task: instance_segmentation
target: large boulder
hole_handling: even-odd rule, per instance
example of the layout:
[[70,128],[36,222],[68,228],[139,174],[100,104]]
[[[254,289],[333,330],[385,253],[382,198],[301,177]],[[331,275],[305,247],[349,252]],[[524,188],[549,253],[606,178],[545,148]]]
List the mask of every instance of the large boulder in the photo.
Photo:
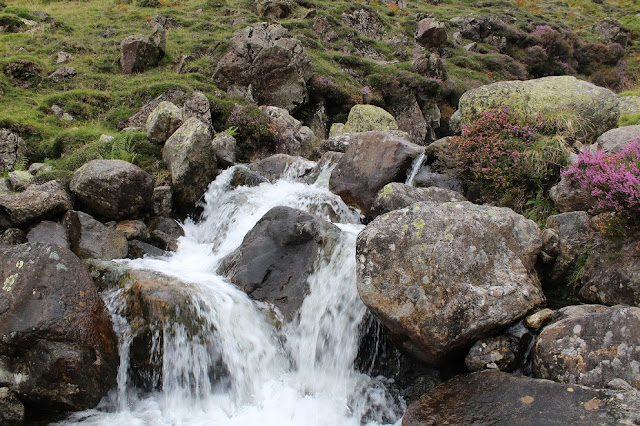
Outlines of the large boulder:
[[590,193],[589,191],[573,185],[568,178],[563,176],[558,184],[552,187],[549,192],[549,196],[554,203],[556,207],[560,212],[565,213],[575,211],[588,211],[595,206],[596,200]]
[[617,306],[596,312],[590,312],[582,306],[584,313],[578,312],[543,328],[538,337],[532,354],[533,364],[533,374],[537,377],[565,383],[574,383],[597,388],[604,388],[613,379],[622,379],[636,388],[640,388],[640,372],[637,368],[640,364],[640,308],[624,306]]
[[65,215],[63,219],[63,223],[67,230],[69,242],[72,250],[75,254],[81,258],[92,258],[109,260],[113,259],[126,258],[128,250],[127,241],[124,235],[116,230],[101,223],[89,215],[83,212],[70,210]]
[[427,201],[439,203],[447,202],[466,201],[466,199],[458,192],[436,187],[422,188],[418,188],[407,185],[403,183],[394,182],[385,185],[377,195],[372,207],[372,209],[375,215],[380,215],[388,212],[406,207],[414,203]]
[[0,229],[6,229],[10,227],[24,227],[48,219],[55,219],[61,217],[65,212],[71,208],[71,202],[68,195],[57,181],[52,181],[41,185],[33,185],[23,192],[15,194],[0,194]]
[[298,40],[291,37],[290,33],[282,26],[278,24],[259,23],[238,31],[231,41],[231,49],[218,63],[213,77],[218,87],[233,95],[237,95],[264,105],[270,105],[284,108],[291,112],[307,101],[307,83],[312,76],[313,70],[310,57]]
[[163,57],[166,49],[166,37],[164,27],[156,26],[152,35],[149,37],[139,34],[126,37],[120,44],[120,63],[123,74],[128,74],[142,72],[156,66]]
[[[398,126],[395,119],[390,113],[379,107],[372,105],[355,105],[350,110],[347,121],[340,131],[341,134],[374,131],[397,130]],[[333,136],[337,136],[335,130]]]
[[447,41],[447,35],[446,28],[444,24],[432,18],[426,18],[419,21],[416,27],[415,38],[417,43],[428,48],[435,48],[439,47]]
[[177,88],[173,88],[168,90],[142,106],[139,111],[129,118],[118,123],[118,129],[121,130],[125,128],[145,128],[149,116],[156,107],[163,101],[170,102],[178,106],[183,103],[186,95],[183,91]]
[[6,386],[24,402],[29,413],[88,409],[94,407],[115,383],[119,359],[117,339],[113,330],[109,314],[88,273],[76,256],[65,248],[42,244],[25,244],[17,246],[0,246],[0,280],[3,284],[0,304],[0,387]]
[[26,237],[29,243],[45,243],[70,249],[66,227],[56,222],[48,221],[44,221],[33,227],[27,234]]
[[279,19],[285,18],[291,14],[293,10],[293,4],[288,0],[256,0],[255,3],[256,11],[260,16],[264,17],[268,17],[272,18]]
[[289,207],[279,206],[268,211],[245,237],[240,247],[222,261],[221,272],[230,277],[232,282],[254,299],[271,303],[280,310],[286,321],[291,321],[300,307],[308,290],[307,280],[319,255],[330,256],[332,247],[337,240],[340,230],[335,225],[304,212]]
[[250,165],[249,169],[257,173],[271,182],[275,182],[280,179],[289,180],[294,180],[307,174],[316,164],[302,157],[283,154],[275,154]]
[[185,99],[182,108],[183,121],[186,121],[194,116],[203,123],[209,126],[210,130],[213,130],[211,111],[211,105],[206,95],[200,92],[193,92],[189,97]]
[[182,110],[170,102],[162,101],[158,105],[151,113],[148,118],[146,124],[147,138],[152,142],[162,144],[182,125],[183,119]]
[[304,156],[309,156],[312,150],[315,136],[309,127],[301,125],[302,123],[290,115],[286,109],[270,106],[262,106],[260,108],[275,131],[275,152],[291,155]]
[[432,203],[420,203],[379,216],[360,233],[357,240],[357,287],[362,300],[367,306],[410,352],[436,365],[445,363],[450,355],[466,350],[475,342],[498,328],[511,324],[545,301],[534,267],[541,245],[540,232],[536,224],[509,209],[476,205],[466,202],[440,204]]
[[640,139],[640,125],[633,125],[631,126],[625,126],[609,130],[598,137],[596,141],[597,149],[602,150],[608,154],[616,154],[626,147],[631,141]]
[[0,129],[0,173],[14,170],[15,166],[19,164],[23,159],[26,153],[26,142],[18,135],[7,129]]
[[97,159],[87,163],[74,172],[69,188],[77,198],[80,205],[83,209],[98,216],[116,220],[137,218],[150,208],[154,186],[153,178],[141,168],[126,161],[118,160],[103,160]]
[[405,182],[408,172],[415,158],[423,152],[424,148],[410,142],[405,138],[387,132],[373,131],[353,134],[349,137],[347,150],[332,172],[329,184],[331,191],[337,194],[348,204],[359,208],[363,214],[368,215],[372,213],[371,209],[377,193],[387,184],[391,182]]
[[570,425],[636,424],[640,419],[637,413],[640,406],[640,398],[636,390],[597,390],[575,385],[568,385],[495,371],[486,371],[467,375],[461,375],[436,387],[408,408],[402,420],[402,426],[413,426],[459,424],[525,425],[530,426],[543,425]]
[[619,116],[619,99],[609,90],[575,78],[571,76],[555,76],[525,81],[505,81],[479,87],[465,92],[460,99],[459,108],[463,125],[468,125],[488,110],[506,107],[513,111],[534,116],[541,114],[543,118],[556,120],[582,142],[589,142],[608,130],[617,127]]
[[171,175],[174,202],[185,207],[191,208],[198,201],[217,174],[216,157],[211,143],[212,137],[209,127],[196,118],[190,118],[167,140],[163,149],[163,159],[167,166]]

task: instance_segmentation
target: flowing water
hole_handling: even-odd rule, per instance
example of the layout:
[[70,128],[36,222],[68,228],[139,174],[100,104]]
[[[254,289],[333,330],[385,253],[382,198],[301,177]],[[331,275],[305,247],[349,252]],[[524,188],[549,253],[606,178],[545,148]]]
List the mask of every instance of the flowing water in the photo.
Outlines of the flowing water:
[[[190,336],[180,324],[172,324],[161,339],[155,334],[153,355],[162,359],[162,389],[145,394],[132,386],[128,376],[131,329],[121,314],[125,305],[123,289],[112,290],[103,295],[112,315],[119,338],[121,361],[117,385],[97,408],[72,415],[62,424],[129,425],[292,425],[375,425],[399,422],[405,407],[403,402],[389,394],[386,379],[361,373],[354,368],[366,309],[358,297],[355,282],[355,238],[361,227],[359,213],[351,210],[327,188],[329,170],[324,170],[313,185],[295,182],[296,167],[283,180],[254,187],[228,188],[233,169],[226,170],[211,185],[205,196],[203,219],[197,223],[184,223],[185,234],[177,252],[165,258],[128,261],[128,267],[153,270],[177,277],[188,284],[191,302],[207,335],[205,339]],[[341,230],[341,239],[329,256],[319,256],[309,280],[310,292],[304,301],[298,318],[278,329],[267,318],[262,307],[215,272],[223,258],[239,246],[247,233],[268,210],[276,206],[287,206],[303,210],[337,224]],[[224,376],[210,374],[224,364]]]
[[419,156],[415,158],[409,171],[405,184],[410,186],[414,186],[414,180],[426,159],[426,155],[424,150]]

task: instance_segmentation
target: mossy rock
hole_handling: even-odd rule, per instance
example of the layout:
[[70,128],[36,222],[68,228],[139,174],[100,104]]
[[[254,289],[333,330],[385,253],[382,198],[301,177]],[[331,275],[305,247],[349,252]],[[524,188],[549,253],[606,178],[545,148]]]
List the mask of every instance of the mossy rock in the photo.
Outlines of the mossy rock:
[[558,129],[581,142],[590,142],[606,131],[616,127],[620,115],[619,100],[614,93],[609,90],[569,76],[557,76],[525,81],[509,81],[490,84],[465,92],[460,99],[459,106],[463,126],[468,125],[487,111],[505,106],[513,111],[532,116],[542,115],[544,119],[556,121]]
[[371,105],[356,105],[351,108],[347,121],[344,126],[340,129],[332,127],[332,133],[342,134],[349,133],[356,133],[379,130],[379,131],[392,130],[398,130],[398,126],[396,120],[390,113],[379,107]]

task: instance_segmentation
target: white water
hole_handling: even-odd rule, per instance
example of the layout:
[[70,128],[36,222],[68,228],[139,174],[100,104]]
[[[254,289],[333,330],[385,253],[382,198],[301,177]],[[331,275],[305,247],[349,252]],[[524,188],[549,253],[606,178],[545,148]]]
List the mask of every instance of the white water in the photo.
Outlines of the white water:
[[[189,283],[192,302],[205,329],[210,331],[206,339],[188,337],[181,325],[175,324],[162,340],[162,390],[144,394],[131,387],[127,373],[131,328],[119,314],[123,308],[122,290],[113,290],[104,296],[114,319],[114,325],[119,335],[121,362],[117,387],[96,409],[74,414],[62,424],[129,425],[282,425],[300,426],[381,424],[399,422],[405,405],[389,396],[384,377],[372,378],[355,370],[353,365],[358,350],[359,332],[366,310],[358,296],[355,284],[355,238],[361,227],[359,214],[351,210],[326,188],[326,171],[313,186],[295,182],[291,176],[274,184],[265,183],[253,188],[241,187],[231,191],[228,186],[232,173],[231,169],[222,173],[210,187],[205,197],[203,221],[184,224],[185,234],[175,255],[161,259],[146,259],[128,262],[131,267],[155,270]],[[277,330],[267,319],[257,304],[215,272],[222,259],[240,245],[245,235],[270,208],[283,205],[301,209],[338,224],[342,232],[340,241],[329,256],[319,256],[309,281],[310,291],[301,308],[299,318]],[[228,373],[226,380],[212,381],[209,372],[221,359]]]
[[414,180],[422,165],[426,159],[426,155],[424,150],[419,156],[415,158],[409,171],[405,184],[410,186],[414,186]]

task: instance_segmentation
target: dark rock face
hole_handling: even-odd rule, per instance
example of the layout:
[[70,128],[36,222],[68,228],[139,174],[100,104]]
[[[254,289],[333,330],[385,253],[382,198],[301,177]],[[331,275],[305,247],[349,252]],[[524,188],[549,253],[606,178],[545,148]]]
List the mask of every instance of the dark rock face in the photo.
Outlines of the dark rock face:
[[290,115],[286,109],[270,106],[261,106],[260,108],[267,118],[275,131],[275,152],[291,155],[308,157],[311,152],[315,136],[309,127],[301,125],[302,123]]
[[418,43],[428,48],[437,48],[447,41],[447,32],[444,24],[432,18],[425,18],[418,22],[415,35],[415,38]]
[[279,24],[258,23],[237,32],[231,41],[232,45],[230,51],[219,61],[213,77],[217,85],[223,90],[263,105],[271,105],[286,109],[291,112],[307,101],[307,83],[313,72],[310,58],[299,41],[291,37],[289,32]]
[[293,4],[288,0],[256,0],[255,4],[256,10],[259,15],[263,17],[268,17],[272,18],[279,19],[285,18],[291,14],[293,10]]
[[147,37],[140,34],[129,36],[122,41],[120,47],[120,60],[123,74],[128,74],[142,72],[157,65],[164,55],[166,46],[165,29],[157,25],[151,37]]
[[572,315],[545,327],[538,337],[533,353],[533,372],[536,377],[548,379],[564,383],[575,383],[597,388],[604,388],[612,380],[618,378],[624,380],[636,388],[640,388],[640,372],[638,368],[640,361],[640,308],[621,306],[617,306],[597,312],[580,312],[575,309]]
[[56,83],[61,83],[73,79],[77,74],[76,68],[72,67],[64,66],[66,67],[61,67],[57,69],[47,77],[53,82]]
[[453,355],[468,348],[475,342],[499,328],[511,324],[545,301],[534,267],[542,243],[538,226],[509,209],[475,205],[467,202],[452,203],[417,203],[408,208],[394,211],[378,217],[358,235],[356,251],[358,291],[363,302],[398,339],[408,351],[435,365],[443,364]]
[[0,279],[3,283],[3,296],[0,300],[0,371],[3,371],[0,386],[6,386],[20,397],[30,411],[41,412],[88,409],[94,406],[115,382],[118,363],[117,339],[113,331],[109,315],[88,273],[75,255],[65,248],[42,244],[25,244],[20,246],[0,247]]
[[630,36],[629,31],[623,29],[619,22],[613,18],[608,17],[595,24],[594,31],[603,39],[609,43],[617,43],[624,47],[626,46]]
[[31,229],[26,236],[29,243],[47,243],[56,246],[64,247],[64,248],[69,249],[70,247],[67,235],[67,231],[65,227],[59,223],[48,221],[44,221]]
[[150,242],[161,249],[173,251],[177,250],[178,244],[178,238],[185,235],[181,226],[173,219],[166,217],[154,217],[149,221],[148,226],[150,237]]
[[14,169],[17,164],[22,160],[26,152],[26,142],[18,135],[7,129],[0,129],[0,172],[10,171]]
[[137,218],[150,207],[154,189],[153,178],[142,169],[128,162],[120,160],[92,160],[75,171],[69,186],[71,190],[78,199],[83,209],[98,216],[116,220]]
[[364,9],[358,9],[350,14],[344,13],[341,18],[342,24],[350,27],[356,30],[360,34],[366,37],[379,40],[384,39],[387,35],[383,22],[374,10]]
[[463,193],[463,183],[456,177],[451,175],[440,173],[434,173],[423,167],[414,178],[414,185],[417,187],[426,187],[424,188],[435,187],[457,192],[461,194]]
[[307,279],[320,252],[328,255],[340,231],[337,227],[326,221],[317,218],[302,211],[286,207],[275,207],[265,214],[256,225],[245,237],[240,247],[222,262],[221,272],[231,277],[232,282],[255,299],[272,303],[282,312],[286,321],[292,320],[301,305],[308,290]]
[[234,171],[229,185],[233,188],[240,186],[245,186],[252,187],[257,186],[264,182],[268,182],[270,181],[257,172],[253,171],[248,168],[244,166],[238,166]]
[[34,223],[49,219],[55,219],[61,216],[71,208],[71,202],[68,195],[60,185],[55,180],[41,185],[33,185],[23,192],[15,194],[9,195],[0,194],[0,229],[5,229],[12,226],[17,227],[24,227]]
[[634,423],[638,421],[637,409],[640,407],[637,392],[605,391],[555,383],[547,380],[539,380],[493,371],[486,371],[457,377],[436,387],[407,409],[402,422],[402,426],[413,426],[458,424],[525,425],[529,426],[546,425],[593,425]]
[[80,258],[90,258],[110,260],[113,259],[126,258],[128,249],[127,241],[124,235],[112,228],[106,226],[87,214],[79,211],[69,210],[63,219],[63,223],[67,230],[72,251]]
[[344,200],[348,204],[360,208],[363,214],[370,215],[372,206],[376,196],[383,186],[392,182],[405,182],[407,175],[407,171],[416,157],[422,152],[423,148],[410,142],[406,139],[386,132],[373,131],[348,135],[350,140],[348,148],[331,174],[330,183],[330,189]]
[[409,206],[416,202],[433,202],[438,203],[462,201],[467,201],[462,195],[454,191],[435,187],[425,188],[417,188],[401,183],[394,182],[386,185],[378,194],[373,204],[372,210],[376,216],[395,210]]
[[17,396],[6,387],[0,387],[0,423],[5,424],[9,424],[20,423],[24,421],[25,414],[25,410],[24,406]]
[[0,234],[0,244],[15,245],[26,243],[27,239],[25,233],[22,229],[14,228],[9,228]]

